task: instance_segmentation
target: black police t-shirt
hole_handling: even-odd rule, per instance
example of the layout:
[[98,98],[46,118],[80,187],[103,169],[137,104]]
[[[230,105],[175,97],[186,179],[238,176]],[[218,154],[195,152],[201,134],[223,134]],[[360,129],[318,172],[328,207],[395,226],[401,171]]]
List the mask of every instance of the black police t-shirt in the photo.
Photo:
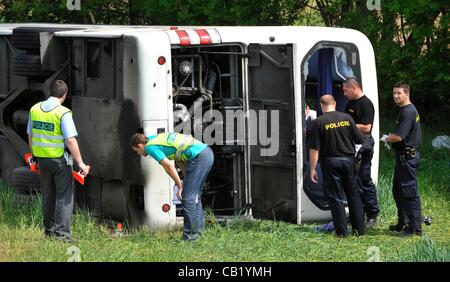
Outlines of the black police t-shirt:
[[413,104],[409,104],[401,108],[397,116],[396,127],[393,134],[400,136],[402,139],[402,141],[393,143],[393,148],[396,150],[402,149],[407,146],[418,148],[422,140],[422,136],[420,122],[420,118],[419,114],[417,110]]
[[331,157],[353,157],[355,153],[354,144],[362,144],[364,141],[364,137],[357,127],[350,115],[340,112],[334,111],[332,112],[326,112],[315,120],[311,133],[310,144],[310,148],[313,149],[320,150],[320,158]]
[[373,124],[374,118],[374,108],[373,104],[370,99],[366,96],[364,95],[358,99],[349,101],[345,109],[345,113],[349,114],[354,120],[356,124],[362,124],[366,125],[369,124]]

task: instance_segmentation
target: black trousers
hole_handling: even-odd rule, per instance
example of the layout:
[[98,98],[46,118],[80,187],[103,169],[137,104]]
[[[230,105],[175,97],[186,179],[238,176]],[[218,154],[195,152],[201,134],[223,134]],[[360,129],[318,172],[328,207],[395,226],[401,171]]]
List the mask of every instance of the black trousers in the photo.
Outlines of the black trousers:
[[68,166],[66,160],[63,158],[38,158],[38,161],[40,169],[40,178],[42,186],[42,201],[44,221],[45,233],[47,235],[55,235],[58,237],[70,237],[70,228],[73,209],[73,198],[74,192],[71,166]]
[[365,234],[364,216],[359,189],[355,184],[354,159],[348,158],[336,158],[330,157],[321,161],[324,179],[324,188],[325,194],[328,199],[335,229],[337,235],[348,235],[347,224],[347,218],[345,208],[345,198],[346,196],[349,209],[350,220],[354,233],[356,230],[359,235]]
[[407,224],[409,231],[421,233],[422,229],[421,222],[422,224],[421,205],[417,182],[417,173],[419,166],[420,156],[418,151],[414,158],[407,158],[406,156],[399,153],[396,154],[396,163],[393,181],[393,195],[398,211],[398,223],[396,224],[403,226]]
[[362,147],[359,153],[361,156],[361,162],[358,173],[359,178],[360,182],[359,183],[362,202],[364,211],[368,218],[374,218],[378,216],[379,210],[378,205],[376,188],[374,183],[371,177],[371,164],[374,152],[374,139],[371,137],[369,137],[366,145]]

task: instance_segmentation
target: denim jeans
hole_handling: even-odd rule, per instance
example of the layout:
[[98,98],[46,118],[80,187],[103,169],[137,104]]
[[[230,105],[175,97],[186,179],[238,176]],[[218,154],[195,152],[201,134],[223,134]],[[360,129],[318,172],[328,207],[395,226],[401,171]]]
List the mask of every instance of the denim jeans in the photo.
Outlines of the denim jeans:
[[214,161],[214,156],[212,150],[208,147],[207,147],[202,151],[193,159],[188,161],[187,163],[185,175],[183,182],[184,188],[182,194],[182,204],[184,216],[184,223],[183,240],[189,241],[197,239],[198,235],[204,231],[205,222],[204,213],[201,201],[202,189]]

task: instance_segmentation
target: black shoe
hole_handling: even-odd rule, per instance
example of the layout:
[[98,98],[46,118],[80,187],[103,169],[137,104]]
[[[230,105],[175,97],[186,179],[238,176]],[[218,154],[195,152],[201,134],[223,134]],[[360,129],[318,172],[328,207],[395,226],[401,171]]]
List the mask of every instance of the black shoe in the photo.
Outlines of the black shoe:
[[186,242],[190,242],[197,241],[199,238],[200,237],[198,233],[194,234],[187,235],[183,234],[182,239],[182,240]]
[[390,231],[400,232],[404,230],[406,227],[406,225],[397,224],[395,225],[390,225],[389,228]]
[[417,236],[422,236],[422,232],[416,231],[412,231],[408,229],[405,230],[398,235],[401,237],[408,237],[416,235]]
[[77,243],[76,240],[73,239],[69,237],[63,236],[56,236],[56,240],[59,241],[66,243],[72,244],[76,244]]
[[361,232],[357,230],[353,230],[352,233],[352,235],[357,237],[362,236],[365,234],[365,230],[364,230]]
[[44,235],[46,239],[53,239],[55,237],[55,233],[51,232],[45,232]]
[[371,217],[367,218],[365,225],[366,225],[366,228],[372,228],[376,227],[378,223],[377,222],[377,217],[375,217],[369,218]]

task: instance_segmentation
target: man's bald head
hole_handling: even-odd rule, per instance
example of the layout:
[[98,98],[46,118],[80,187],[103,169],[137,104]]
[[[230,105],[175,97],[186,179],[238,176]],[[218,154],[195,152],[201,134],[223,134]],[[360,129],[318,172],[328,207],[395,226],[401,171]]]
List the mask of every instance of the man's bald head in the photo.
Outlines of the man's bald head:
[[320,100],[321,105],[328,106],[336,103],[336,102],[333,96],[328,94],[327,94],[323,96],[322,96]]
[[320,98],[321,109],[322,107],[322,112],[326,112],[335,111],[336,107],[336,102],[333,96],[328,94],[325,95]]

